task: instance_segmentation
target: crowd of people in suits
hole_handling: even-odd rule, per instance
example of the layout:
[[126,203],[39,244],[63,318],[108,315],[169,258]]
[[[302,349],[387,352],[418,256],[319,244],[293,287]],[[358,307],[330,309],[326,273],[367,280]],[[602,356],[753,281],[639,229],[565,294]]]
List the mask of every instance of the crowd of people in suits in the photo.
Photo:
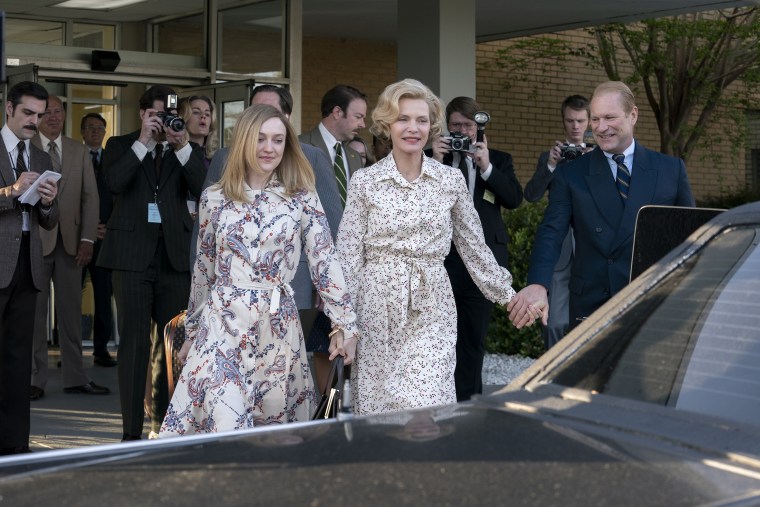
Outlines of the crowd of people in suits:
[[[9,157],[0,157],[0,233],[13,247],[2,251],[0,275],[0,453],[28,452],[29,402],[43,396],[47,377],[47,317],[49,285],[53,280],[65,393],[108,394],[85,375],[82,359],[80,286],[88,270],[95,294],[94,363],[117,367],[124,441],[142,439],[145,414],[150,416],[149,438],[228,430],[309,419],[331,363],[339,355],[350,368],[354,410],[362,415],[463,401],[481,392],[484,342],[494,302],[505,306],[516,328],[543,322],[547,348],[627,283],[635,213],[644,204],[694,205],[683,161],[645,149],[632,136],[638,113],[631,91],[621,82],[602,83],[590,99],[571,95],[560,107],[566,136],[542,155],[524,197],[533,202],[549,191],[549,204],[536,237],[527,287],[515,293],[507,266],[509,239],[501,212],[519,207],[524,196],[509,153],[490,148],[475,119],[481,107],[470,97],[456,97],[446,105],[423,83],[409,78],[386,86],[372,113],[372,150],[359,137],[368,113],[368,97],[353,86],[337,85],[322,96],[320,123],[298,137],[289,121],[294,101],[285,87],[264,84],[253,89],[250,106],[236,123],[229,148],[219,149],[213,100],[202,96],[184,98],[175,110],[167,110],[168,98],[177,95],[169,86],[151,86],[140,99],[140,130],[110,138],[102,149],[106,120],[93,112],[81,119],[82,144],[63,136],[64,103],[35,83],[21,82],[9,91],[2,140]],[[169,391],[161,329],[184,309],[187,340],[177,355],[184,365],[173,393]],[[563,146],[581,144],[589,124],[598,148],[586,147],[575,161],[563,158]],[[114,359],[106,348],[112,326],[111,293],[117,307],[118,355]],[[31,307],[37,309],[34,323],[9,324]],[[459,150],[445,132],[468,136],[471,146]],[[39,200],[28,205],[20,196],[35,183]],[[38,176],[49,169],[61,174],[59,183]],[[179,114],[185,127],[173,128],[166,117]],[[18,393],[23,378],[31,379],[31,392]]]

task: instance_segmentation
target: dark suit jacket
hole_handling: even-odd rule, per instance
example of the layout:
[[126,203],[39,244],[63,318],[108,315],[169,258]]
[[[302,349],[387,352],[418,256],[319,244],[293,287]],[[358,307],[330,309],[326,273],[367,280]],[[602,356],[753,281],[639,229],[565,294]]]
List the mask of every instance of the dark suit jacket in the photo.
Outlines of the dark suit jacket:
[[[316,147],[323,151],[331,161],[330,155],[330,151],[326,145],[318,126],[311,130],[303,133],[299,137],[301,143]],[[362,167],[362,163],[360,155],[345,143],[342,143],[343,151],[348,162],[349,174],[353,174],[358,169]],[[332,162],[330,165],[332,171]]]
[[[113,196],[105,181],[104,171],[102,169],[102,165],[104,150],[101,150],[100,155],[100,159],[97,165],[93,165],[99,198],[99,224],[106,224],[113,210]],[[85,149],[89,157],[90,148],[85,146]]]
[[[10,283],[17,265],[21,245],[22,219],[21,209],[16,203],[16,199],[11,194],[11,188],[15,182],[15,177],[11,163],[8,157],[8,150],[0,136],[0,196],[0,242],[3,246],[0,250],[0,288],[6,288]],[[57,197],[50,210],[44,214],[40,212],[41,200],[33,207],[30,216],[30,241],[32,276],[35,287],[40,291],[43,286],[43,252],[39,226],[49,230],[53,229],[58,223],[59,213]],[[49,156],[43,151],[29,142],[30,170],[41,173],[52,168]]]
[[[549,188],[550,189],[554,174],[548,167],[549,151],[545,151],[539,157],[537,165],[533,175],[526,185],[524,191],[525,200],[529,202],[535,202],[541,199]],[[572,259],[574,245],[572,232],[569,232],[563,243],[559,258],[555,267],[555,271],[562,271],[568,268]],[[563,159],[558,162],[558,167],[567,162]]]
[[629,196],[625,205],[619,195],[607,159],[599,148],[556,169],[549,195],[549,204],[535,238],[527,284],[539,284],[549,288],[561,246],[571,224],[576,243],[570,283],[570,325],[576,325],[578,318],[587,316],[625,286],[629,280],[633,234],[637,212],[643,205],[661,205],[694,206],[694,200],[682,160],[652,151],[636,143]]
[[[331,163],[329,157],[319,149],[310,145],[301,143],[301,147],[305,155],[315,172],[316,190],[320,201],[324,209],[333,240],[335,239],[343,211],[338,190]],[[294,291],[296,304],[299,309],[309,309],[313,307],[312,290],[313,286],[305,253],[301,252],[299,264],[291,284]],[[214,155],[203,183],[204,190],[221,179],[228,154],[229,148],[222,148]],[[197,241],[199,227],[196,220],[193,229],[190,257],[192,266],[196,257]]]
[[[474,190],[474,206],[480,218],[486,243],[493,253],[499,265],[506,267],[508,259],[508,247],[509,237],[501,213],[501,208],[514,209],[519,206],[523,198],[523,190],[515,174],[511,154],[489,148],[489,158],[493,168],[487,182],[477,175]],[[462,263],[458,254],[453,246],[446,260],[447,268],[454,262]],[[443,164],[451,166],[454,154],[448,153],[443,160]],[[484,199],[486,189],[494,196],[494,204]]]
[[[103,241],[97,264],[98,266],[114,270],[137,271],[145,270],[152,259],[159,240],[159,234],[163,235],[166,252],[175,271],[189,271],[189,259],[190,235],[194,224],[186,205],[188,191],[197,198],[200,194],[205,172],[203,154],[199,148],[195,147],[186,165],[182,166],[174,153],[166,153],[163,159],[159,182],[156,181],[154,164],[150,151],[143,161],[139,160],[132,149],[132,145],[139,138],[139,130],[127,135],[110,138],[103,154],[102,164],[106,182],[115,198],[113,212],[107,223],[107,233]],[[148,222],[148,204],[157,201],[162,221],[161,225]]]

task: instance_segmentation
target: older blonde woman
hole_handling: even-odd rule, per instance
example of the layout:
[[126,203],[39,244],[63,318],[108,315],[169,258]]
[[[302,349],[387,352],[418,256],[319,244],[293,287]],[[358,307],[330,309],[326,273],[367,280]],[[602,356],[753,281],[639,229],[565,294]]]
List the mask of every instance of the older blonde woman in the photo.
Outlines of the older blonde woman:
[[329,349],[331,359],[341,354],[349,364],[353,359],[356,343],[355,320],[325,215],[314,189],[314,174],[286,117],[269,105],[255,105],[245,111],[235,128],[231,147],[221,181],[203,192],[200,202],[198,248],[186,323],[187,340],[178,357],[187,359],[162,426],[160,436],[239,429],[275,423],[309,420],[316,398],[291,285],[303,245],[309,262],[312,278],[335,329]]
[[180,100],[178,114],[185,120],[187,133],[190,141],[199,145],[204,151],[205,166],[208,169],[211,160],[219,147],[219,143],[217,129],[217,121],[215,111],[214,103],[208,96],[191,96]]
[[361,414],[390,412],[410,408],[456,402],[454,379],[456,332],[456,311],[450,283],[443,263],[453,241],[476,283],[486,297],[504,305],[514,296],[511,273],[499,266],[485,243],[481,226],[461,172],[425,156],[423,150],[428,140],[442,134],[443,109],[440,100],[420,82],[408,79],[387,86],[372,114],[372,133],[392,142],[392,154],[370,167],[357,171],[351,179],[346,206],[338,234],[338,250],[362,335],[352,373],[355,411]]

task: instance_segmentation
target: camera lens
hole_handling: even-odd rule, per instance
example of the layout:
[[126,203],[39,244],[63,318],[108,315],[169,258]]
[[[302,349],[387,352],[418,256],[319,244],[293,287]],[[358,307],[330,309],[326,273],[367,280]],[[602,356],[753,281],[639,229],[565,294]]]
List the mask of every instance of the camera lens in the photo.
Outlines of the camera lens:
[[457,151],[461,151],[463,147],[463,141],[460,139],[452,139],[451,144],[451,149]]

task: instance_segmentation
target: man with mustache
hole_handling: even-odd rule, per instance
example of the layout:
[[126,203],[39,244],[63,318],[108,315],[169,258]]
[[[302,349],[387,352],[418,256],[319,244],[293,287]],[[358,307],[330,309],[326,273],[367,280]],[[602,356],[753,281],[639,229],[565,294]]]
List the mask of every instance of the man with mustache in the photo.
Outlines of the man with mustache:
[[49,156],[30,142],[46,109],[48,92],[37,83],[22,81],[9,90],[5,106],[6,122],[0,131],[0,242],[3,246],[0,250],[0,455],[5,455],[29,452],[30,411],[29,382],[31,375],[32,354],[33,318],[38,292],[44,286],[43,257],[39,226],[51,231],[58,222],[57,183],[47,179],[39,184],[37,194],[39,201],[33,205],[20,203],[19,199],[51,164]]

